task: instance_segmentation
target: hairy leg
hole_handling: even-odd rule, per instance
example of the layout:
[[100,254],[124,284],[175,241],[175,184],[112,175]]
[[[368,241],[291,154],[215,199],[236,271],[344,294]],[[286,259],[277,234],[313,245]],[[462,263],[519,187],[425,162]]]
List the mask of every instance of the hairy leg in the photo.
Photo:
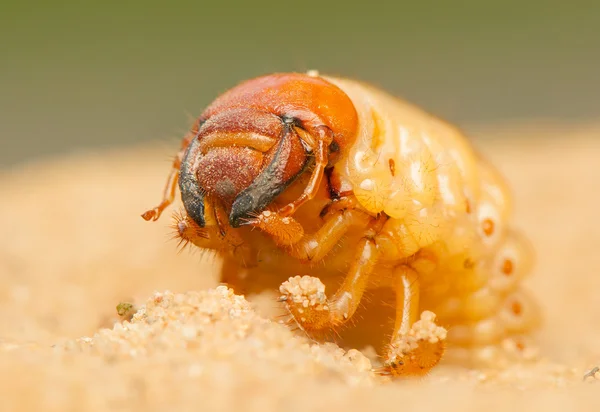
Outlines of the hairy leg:
[[290,255],[304,262],[317,262],[323,259],[339,242],[352,226],[367,227],[372,218],[360,210],[338,210],[331,212],[324,217],[323,225],[315,232],[311,234],[305,234],[301,225],[291,217],[283,217],[268,211],[264,212],[254,221],[253,225],[271,237],[277,245]]
[[383,373],[397,376],[424,375],[440,361],[445,349],[446,330],[434,324],[435,316],[432,312],[426,311],[421,314],[421,318],[418,320],[420,286],[417,272],[413,269],[403,265],[394,270],[396,296],[396,319],[395,328],[384,368]]
[[196,134],[188,133],[182,141],[180,149],[173,162],[171,170],[164,188],[162,201],[159,205],[149,210],[142,214],[142,218],[147,221],[153,220],[155,221],[159,219],[162,213],[167,207],[173,203],[177,187],[179,176],[179,171],[183,157],[187,148]]
[[360,209],[356,209],[358,203],[354,197],[348,197],[331,203],[322,210],[321,215],[324,223],[317,231],[311,234],[305,234],[302,226],[293,217],[283,217],[277,213],[266,211],[262,212],[255,218],[249,221],[249,224],[270,236],[276,244],[290,255],[304,262],[317,262],[321,260],[335,247],[351,227],[367,228],[370,223],[377,220]]
[[378,258],[379,254],[373,238],[363,237],[357,246],[357,252],[349,270],[343,282],[331,299],[326,298],[325,287],[318,278],[308,276],[291,278],[282,284],[280,288],[282,295],[280,299],[284,301],[290,313],[302,329],[308,332],[321,330],[339,326],[347,321],[352,317],[359,305]]

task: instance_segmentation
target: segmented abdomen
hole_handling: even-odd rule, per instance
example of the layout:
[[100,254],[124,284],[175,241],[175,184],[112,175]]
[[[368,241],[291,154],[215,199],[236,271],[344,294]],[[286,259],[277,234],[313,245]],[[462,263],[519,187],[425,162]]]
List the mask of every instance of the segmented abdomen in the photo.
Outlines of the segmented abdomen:
[[423,305],[436,311],[440,319],[460,326],[451,331],[450,337],[464,344],[485,344],[495,342],[508,334],[525,332],[537,323],[537,312],[535,306],[518,287],[521,279],[529,272],[532,255],[528,242],[510,227],[511,204],[509,192],[503,179],[492,166],[475,151],[468,140],[457,128],[407,103],[370,86],[346,79],[327,78],[350,96],[359,115],[359,134],[348,155],[336,164],[335,171],[345,190],[352,190],[363,207],[373,214],[383,212],[390,216],[377,243],[384,252],[383,259],[391,262],[407,262],[420,272]]

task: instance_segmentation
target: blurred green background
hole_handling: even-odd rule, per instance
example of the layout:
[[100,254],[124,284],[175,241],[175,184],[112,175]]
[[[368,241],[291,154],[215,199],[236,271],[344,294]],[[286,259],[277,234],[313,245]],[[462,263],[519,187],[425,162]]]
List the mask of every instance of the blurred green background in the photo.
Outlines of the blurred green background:
[[156,139],[174,143],[191,121],[215,96],[244,79],[269,72],[313,69],[368,80],[415,102],[469,130],[477,125],[544,119],[560,122],[592,121],[600,115],[600,1],[511,0],[499,1],[402,1],[390,2],[264,1],[212,2],[198,1],[0,1],[0,166],[76,149],[104,147]]

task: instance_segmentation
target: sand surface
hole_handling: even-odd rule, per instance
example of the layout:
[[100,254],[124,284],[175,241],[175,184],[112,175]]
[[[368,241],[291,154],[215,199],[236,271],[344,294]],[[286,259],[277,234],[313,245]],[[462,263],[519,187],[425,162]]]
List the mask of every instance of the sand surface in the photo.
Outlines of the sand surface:
[[[516,223],[526,231],[537,249],[537,265],[528,283],[541,304],[546,322],[538,336],[540,360],[513,364],[497,370],[476,370],[448,365],[439,366],[428,378],[388,383],[371,375],[372,354],[330,344],[319,345],[254,311],[252,303],[219,285],[216,275],[220,264],[212,255],[185,252],[178,255],[175,242],[170,240],[169,218],[150,225],[138,216],[158,200],[176,142],[98,153],[84,153],[20,166],[0,174],[0,411],[135,411],[284,410],[288,411],[419,410],[467,411],[472,410],[580,410],[600,403],[600,376],[583,379],[585,372],[600,364],[600,220],[598,216],[600,165],[600,127],[494,128],[495,139],[475,142],[508,178],[515,196]],[[137,303],[139,310],[129,322],[121,322],[114,307],[122,301]]]

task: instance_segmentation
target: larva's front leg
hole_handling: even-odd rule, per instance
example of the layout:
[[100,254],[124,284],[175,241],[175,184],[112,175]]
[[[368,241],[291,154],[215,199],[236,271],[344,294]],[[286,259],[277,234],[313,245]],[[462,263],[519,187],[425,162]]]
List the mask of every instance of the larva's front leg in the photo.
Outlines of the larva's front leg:
[[339,326],[351,318],[357,309],[379,256],[378,250],[373,238],[371,236],[360,239],[355,257],[342,285],[330,300],[326,297],[324,284],[317,278],[308,276],[291,278],[279,287],[282,294],[281,300],[284,301],[290,313],[302,329],[308,332],[318,331]]
[[403,265],[394,270],[396,296],[396,321],[392,340],[382,372],[396,376],[422,375],[426,373],[439,363],[443,355],[445,348],[446,330],[434,324],[435,316],[432,312],[426,311],[421,314],[421,319],[417,320],[419,306],[420,286],[417,272],[413,269]]
[[251,225],[269,235],[280,248],[284,249],[286,253],[304,262],[317,262],[323,259],[339,242],[351,227],[357,226],[365,228],[373,218],[360,210],[352,209],[353,201],[349,199],[345,199],[329,206],[323,220],[323,224],[315,233],[305,234],[301,225],[291,217],[282,217],[278,214],[270,211],[264,211],[256,218],[250,221]]
[[[157,206],[143,213],[142,218],[147,221],[153,220],[155,221],[159,219],[163,211],[174,202],[179,176],[179,171],[185,152],[195,135],[193,131],[192,131],[183,138],[180,149],[172,163],[172,167],[163,191],[163,197],[161,203]],[[197,124],[195,128],[197,130],[198,126]]]
[[290,255],[304,262],[317,262],[323,259],[338,243],[351,227],[358,226],[366,229],[371,224],[358,245],[356,255],[343,284],[330,300],[326,299],[322,282],[316,277],[307,276],[291,278],[281,285],[282,300],[300,327],[307,331],[316,331],[340,325],[350,318],[357,309],[379,254],[373,239],[383,220],[377,220],[360,210],[354,209],[356,201],[352,198],[345,198],[329,205],[324,211],[323,224],[316,233],[306,235],[301,225],[291,217],[283,217],[277,213],[265,211],[249,222],[253,226],[268,234],[280,248],[284,249]]
[[180,160],[179,154],[173,162],[172,168],[164,188],[162,201],[159,205],[143,213],[142,218],[147,221],[154,220],[158,220],[164,210],[173,203],[175,196],[179,176]]

